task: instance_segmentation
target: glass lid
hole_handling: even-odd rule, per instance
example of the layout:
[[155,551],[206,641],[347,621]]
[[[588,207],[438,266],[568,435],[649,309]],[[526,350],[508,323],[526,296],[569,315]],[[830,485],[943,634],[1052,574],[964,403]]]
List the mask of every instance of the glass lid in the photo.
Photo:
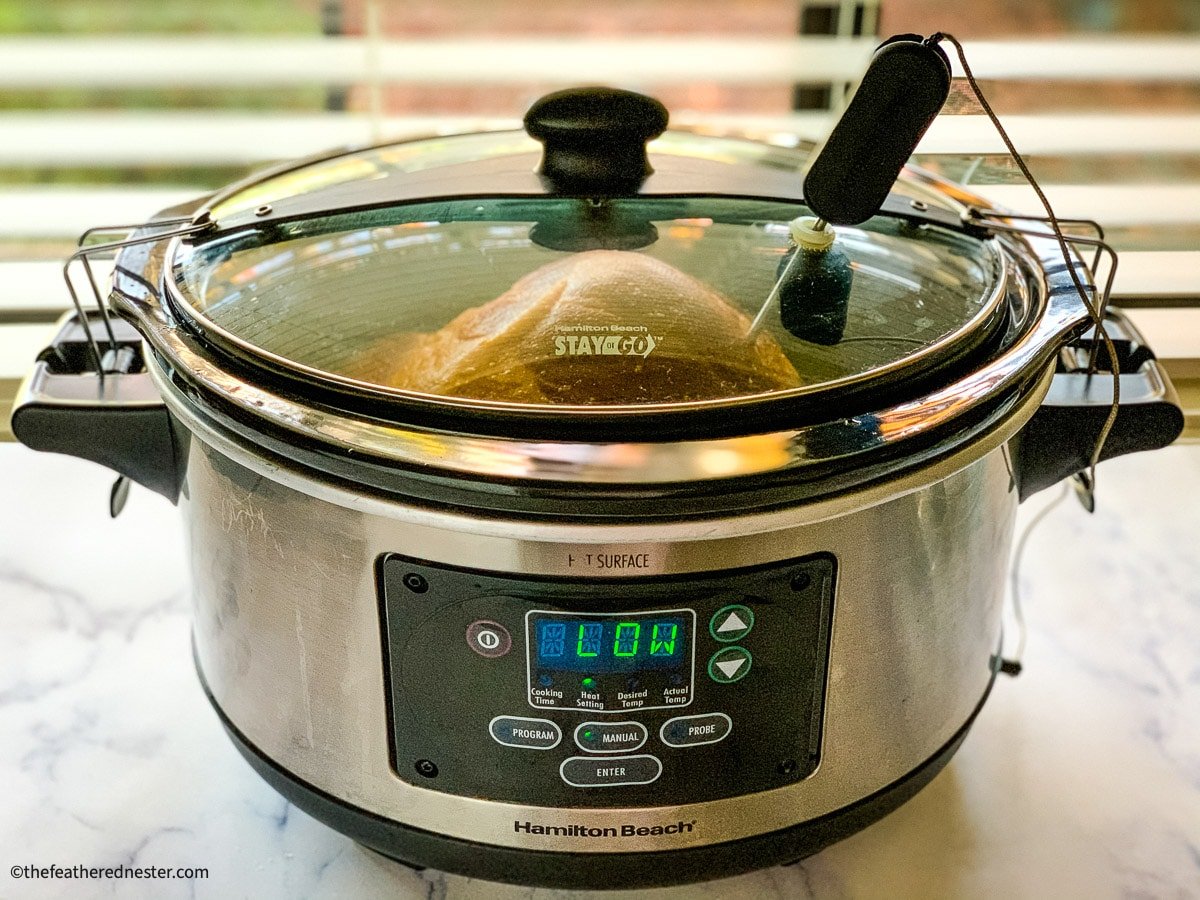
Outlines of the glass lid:
[[[1003,265],[996,245],[935,221],[883,213],[858,227],[816,228],[798,200],[693,192],[600,197],[494,195],[456,198],[431,189],[424,199],[388,199],[390,182],[496,154],[531,172],[538,149],[525,135],[497,134],[405,144],[351,154],[285,173],[240,190],[212,208],[219,231],[180,243],[174,251],[174,300],[206,338],[285,373],[376,396],[473,406],[596,411],[737,403],[872,384],[907,373],[931,371],[980,347],[1002,319]],[[669,133],[649,146],[656,171],[695,162],[798,180],[805,154],[747,142]],[[256,222],[254,212],[293,198],[345,190],[348,183],[358,192],[356,203]],[[385,200],[371,206],[360,199],[373,193]],[[904,206],[926,209],[929,197]]]

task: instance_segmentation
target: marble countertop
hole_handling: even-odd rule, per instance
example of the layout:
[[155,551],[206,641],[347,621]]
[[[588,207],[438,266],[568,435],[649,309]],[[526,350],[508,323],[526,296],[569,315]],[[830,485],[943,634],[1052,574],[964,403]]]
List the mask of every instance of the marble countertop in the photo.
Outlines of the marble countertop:
[[[567,893],[504,886],[430,872],[416,873],[368,852],[295,809],[260,781],[227,740],[193,675],[181,524],[173,506],[137,488],[122,518],[106,517],[110,475],[92,464],[0,444],[0,887],[0,897],[313,898],[557,898]],[[890,817],[803,863],[699,886],[596,897],[716,898],[1009,897],[1167,898],[1200,896],[1200,449],[1192,445],[1115,461],[1101,468],[1098,513],[1088,517],[1072,499],[1052,511],[1030,542],[1021,578],[1030,632],[1022,677],[1001,680],[956,759],[921,794]],[[11,865],[207,867],[208,878],[190,881],[14,881]],[[1028,521],[1054,491],[1032,499],[1021,514]]]

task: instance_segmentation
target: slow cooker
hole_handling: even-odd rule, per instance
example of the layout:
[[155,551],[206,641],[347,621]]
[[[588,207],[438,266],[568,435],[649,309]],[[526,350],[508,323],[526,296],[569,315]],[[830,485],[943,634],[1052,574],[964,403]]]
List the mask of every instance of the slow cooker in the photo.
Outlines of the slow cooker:
[[1140,335],[1114,310],[1105,321],[1116,352],[1095,354],[1096,328],[1071,271],[1093,291],[1088,267],[1045,235],[989,227],[981,197],[920,169],[908,167],[874,217],[829,231],[839,263],[798,293],[781,289],[782,273],[813,235],[801,186],[809,150],[665,129],[665,111],[639,95],[582,89],[536,105],[524,131],[469,134],[386,144],[283,165],[150,220],[119,241],[111,290],[100,307],[71,315],[26,382],[13,417],[14,433],[29,446],[93,459],[121,473],[113,509],[130,478],[180,505],[190,550],[195,664],[212,704],[237,748],[266,781],[303,810],[367,846],[407,864],[532,885],[630,887],[697,881],[799,859],[887,814],[924,786],[958,749],[1002,666],[1003,583],[1019,500],[1085,470],[1120,381],[1120,406],[1103,457],[1162,446],[1177,437],[1183,419],[1169,383]]

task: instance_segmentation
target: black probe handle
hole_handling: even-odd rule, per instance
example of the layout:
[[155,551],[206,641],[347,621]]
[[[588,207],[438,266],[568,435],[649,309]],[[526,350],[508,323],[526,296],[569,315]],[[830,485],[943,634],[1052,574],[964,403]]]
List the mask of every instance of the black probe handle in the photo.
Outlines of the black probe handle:
[[902,169],[948,97],[951,81],[951,67],[947,55],[936,43],[926,42],[920,35],[906,34],[890,38],[877,49],[855,94],[803,181],[805,202],[821,219],[836,225],[857,225],[878,213]]

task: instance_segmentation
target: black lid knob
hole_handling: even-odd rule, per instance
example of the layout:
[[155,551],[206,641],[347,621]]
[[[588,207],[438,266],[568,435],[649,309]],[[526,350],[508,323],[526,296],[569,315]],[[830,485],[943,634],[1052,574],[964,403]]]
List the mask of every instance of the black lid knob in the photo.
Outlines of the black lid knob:
[[545,146],[539,170],[552,192],[567,194],[619,194],[634,192],[652,171],[646,152],[646,143],[664,132],[668,122],[668,111],[658,100],[634,92],[602,87],[565,89],[545,96],[532,104],[523,121],[527,133]]

